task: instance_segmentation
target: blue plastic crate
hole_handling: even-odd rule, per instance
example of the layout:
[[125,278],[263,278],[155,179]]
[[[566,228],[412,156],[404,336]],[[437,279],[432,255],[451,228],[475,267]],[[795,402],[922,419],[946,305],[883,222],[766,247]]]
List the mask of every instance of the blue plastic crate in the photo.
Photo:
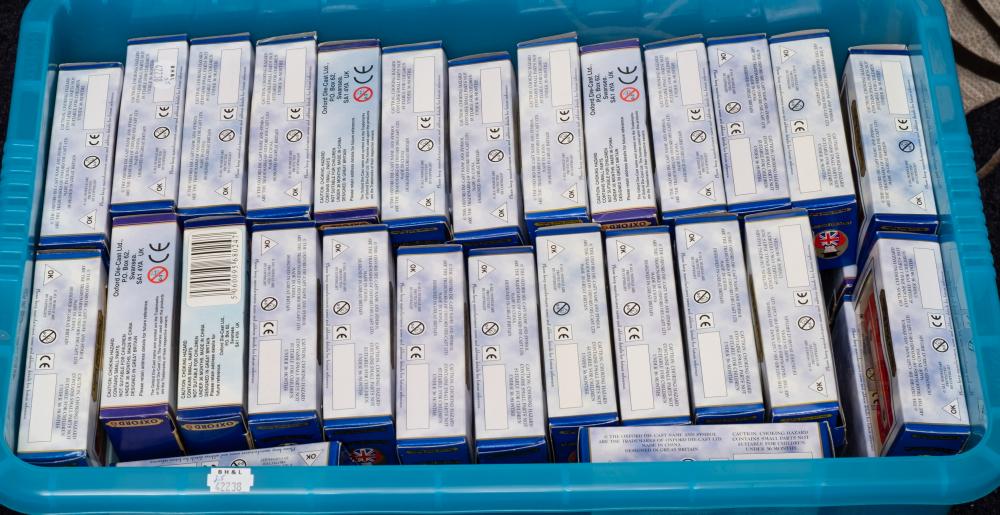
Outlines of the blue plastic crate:
[[[333,511],[596,511],[679,508],[700,509],[773,506],[817,510],[826,506],[920,505],[930,512],[984,495],[1000,483],[1000,438],[995,431],[1000,415],[1000,313],[995,278],[944,12],[934,0],[509,0],[216,0],[201,2],[174,0],[39,0],[31,3],[23,18],[0,189],[0,377],[11,379],[0,391],[4,445],[0,445],[0,503],[20,511],[243,511],[266,512]],[[250,495],[209,494],[204,469],[39,468],[20,461],[11,454],[18,404],[30,277],[50,104],[51,65],[84,60],[124,60],[127,38],[185,32],[194,37],[248,31],[256,38],[318,29],[320,41],[378,36],[387,45],[443,38],[449,56],[504,50],[514,53],[517,41],[575,30],[584,44],[636,36],[647,42],[699,32],[712,36],[764,31],[774,33],[818,27],[831,29],[836,59],[841,66],[849,45],[889,42],[908,43],[919,55],[916,69],[929,134],[932,170],[941,214],[943,250],[975,435],[968,451],[951,457],[816,460],[812,461],[357,467],[253,469],[254,485]]]

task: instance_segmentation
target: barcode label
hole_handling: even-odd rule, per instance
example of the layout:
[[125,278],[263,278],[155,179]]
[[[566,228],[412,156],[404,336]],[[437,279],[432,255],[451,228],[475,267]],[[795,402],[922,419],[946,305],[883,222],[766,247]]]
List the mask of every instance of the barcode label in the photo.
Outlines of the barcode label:
[[242,226],[229,228],[206,228],[207,230],[188,230],[185,234],[185,253],[184,257],[185,293],[187,304],[191,306],[209,306],[234,304],[241,301],[243,286],[244,246],[245,230]]

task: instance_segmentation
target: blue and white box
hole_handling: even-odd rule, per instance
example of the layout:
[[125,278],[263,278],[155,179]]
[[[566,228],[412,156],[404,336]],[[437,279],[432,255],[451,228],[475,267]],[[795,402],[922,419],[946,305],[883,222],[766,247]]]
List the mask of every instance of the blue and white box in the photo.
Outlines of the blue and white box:
[[327,440],[343,442],[349,463],[364,464],[397,464],[393,401],[394,365],[392,357],[394,271],[391,245],[386,225],[357,225],[322,229],[322,304],[321,316],[324,432]]
[[98,350],[102,320],[105,312],[106,267],[102,250],[85,250],[43,251],[36,255],[20,418],[17,445],[17,457],[35,465],[58,466],[84,466],[101,464],[104,456],[104,439],[98,432],[98,396],[93,393],[100,388],[100,365]]
[[312,202],[316,72],[316,32],[311,32],[257,40],[249,133],[246,214],[251,221],[285,220],[305,220],[310,218]]
[[181,132],[187,85],[188,44],[186,35],[129,39],[124,75],[110,211],[114,216],[131,213],[172,212],[176,206],[181,155]]
[[607,231],[605,237],[609,291],[614,331],[619,405],[623,425],[658,425],[689,424],[691,420],[683,334],[679,307],[670,226],[657,226],[643,228]]
[[315,467],[339,465],[340,442],[319,442],[314,443],[222,453],[196,455],[118,463],[116,467],[255,467],[259,466],[280,467],[294,466]]
[[675,246],[685,327],[692,407],[695,423],[751,423],[764,421],[764,399],[762,391],[757,339],[738,218],[737,214],[718,214],[677,218],[675,229]]
[[535,261],[532,247],[521,246],[489,249],[474,249],[469,252],[468,265],[469,302],[475,417],[477,463],[536,463],[549,461],[549,448],[547,444],[539,330]]
[[110,217],[109,212],[114,152],[123,72],[121,63],[82,63],[59,65],[49,145],[39,243],[40,247],[105,247],[108,239]]
[[708,58],[703,36],[695,35],[651,43],[644,46],[654,160],[661,219],[665,224],[678,216],[726,210],[726,200],[716,127]]
[[744,219],[744,245],[761,354],[769,422],[800,422],[811,421],[823,423],[838,447],[842,446],[844,420],[833,358],[827,315],[808,214],[805,209],[788,210],[747,215]]
[[844,69],[842,95],[852,137],[852,153],[857,172],[858,192],[860,200],[860,244],[858,250],[858,264],[863,265],[878,231],[893,231],[936,235],[938,228],[937,210],[929,169],[926,143],[916,93],[909,50],[904,45],[868,45],[850,48]]
[[381,220],[388,225],[394,244],[442,243],[449,239],[449,158],[447,133],[448,113],[448,93],[447,60],[441,41],[383,47],[382,60],[382,79],[381,180]]
[[770,50],[783,136],[791,202],[793,206],[808,209],[819,270],[855,264],[857,240],[857,206],[851,161],[848,152],[829,31],[825,30],[805,30],[770,37]]
[[454,244],[400,247],[397,257],[396,342],[396,386],[397,446],[399,459],[402,464],[441,464],[470,463],[472,459],[472,402],[469,386],[466,295],[463,246]]
[[658,216],[647,120],[648,116],[642,57],[638,38],[584,46],[580,48],[589,192],[592,219],[608,229],[656,225]]
[[581,461],[593,463],[633,462],[710,461],[795,459],[809,459],[834,457],[828,437],[817,423],[765,423],[760,424],[630,427],[610,427],[588,428],[581,432]]
[[847,437],[847,445],[844,455],[848,456],[869,457],[877,456],[871,411],[868,403],[875,384],[867,375],[867,370],[854,301],[853,293],[846,295],[834,313],[832,327],[833,349],[846,423]]
[[320,417],[321,389],[318,342],[320,245],[318,232],[313,222],[307,221],[287,222],[255,225],[252,230],[250,283],[251,289],[248,388],[248,425],[256,448],[323,441],[322,421]]
[[190,454],[236,451],[251,448],[245,413],[246,398],[247,306],[249,295],[246,282],[248,252],[245,219],[239,216],[215,216],[190,219],[184,222],[178,368],[177,420],[185,450]]
[[728,210],[732,212],[748,212],[770,210],[786,206],[791,202],[780,121],[769,49],[766,34],[745,35],[709,38],[707,44],[713,87]]
[[517,53],[518,79],[518,102],[524,218],[531,239],[538,228],[551,225],[588,222],[588,195],[581,99],[581,77],[579,51],[576,33],[568,33],[518,43]]
[[318,47],[317,68],[316,144],[313,211],[316,221],[324,223],[378,223],[380,201],[379,158],[381,91],[381,52],[379,39],[362,39],[321,43]]
[[191,39],[182,141],[181,167],[177,205],[177,212],[184,217],[215,215],[242,215],[246,199],[246,167],[247,139],[254,55],[253,47],[247,33]]
[[865,357],[866,376],[870,367],[875,382],[867,408],[872,412],[876,452],[884,456],[956,454],[961,451],[970,435],[970,427],[949,298],[947,292],[940,248],[936,235],[879,232],[876,236],[867,262],[858,281],[855,305]]
[[524,243],[523,235],[516,119],[516,103],[517,93],[513,69],[508,52],[496,52],[449,60],[449,98],[452,201],[454,240],[469,248],[520,245]]
[[845,296],[853,293],[858,271],[857,265],[849,265],[847,266],[825,270],[821,272],[824,293],[826,298],[825,302],[829,313],[831,315],[838,309],[840,304]]
[[578,433],[581,427],[618,424],[619,420],[613,361],[611,326],[608,310],[603,243],[600,224],[588,223],[540,228],[536,234],[536,254],[540,313],[549,433],[555,462],[577,462]]
[[176,403],[177,340],[181,234],[176,215],[172,213],[121,216],[114,219],[111,235],[107,309],[101,362],[103,371],[100,405],[100,419],[120,461],[129,461],[177,456],[184,453],[174,419]]

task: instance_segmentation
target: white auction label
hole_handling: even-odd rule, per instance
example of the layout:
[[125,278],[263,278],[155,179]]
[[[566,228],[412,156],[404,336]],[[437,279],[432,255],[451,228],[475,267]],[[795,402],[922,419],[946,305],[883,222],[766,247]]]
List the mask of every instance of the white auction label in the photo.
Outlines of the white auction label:
[[248,493],[253,485],[253,475],[250,468],[216,468],[211,468],[207,477],[207,485],[211,493]]

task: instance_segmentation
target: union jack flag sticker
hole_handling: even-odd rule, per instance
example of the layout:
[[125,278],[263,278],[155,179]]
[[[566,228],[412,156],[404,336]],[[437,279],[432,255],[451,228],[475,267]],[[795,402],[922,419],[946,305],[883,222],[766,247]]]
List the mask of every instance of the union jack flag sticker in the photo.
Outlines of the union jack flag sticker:
[[384,457],[382,453],[376,449],[368,447],[353,449],[349,454],[353,463],[363,465],[373,465],[382,463],[384,461]]
[[842,255],[845,251],[847,247],[848,241],[846,234],[839,230],[833,229],[821,231],[815,234],[814,243],[818,258],[831,259],[836,258]]

